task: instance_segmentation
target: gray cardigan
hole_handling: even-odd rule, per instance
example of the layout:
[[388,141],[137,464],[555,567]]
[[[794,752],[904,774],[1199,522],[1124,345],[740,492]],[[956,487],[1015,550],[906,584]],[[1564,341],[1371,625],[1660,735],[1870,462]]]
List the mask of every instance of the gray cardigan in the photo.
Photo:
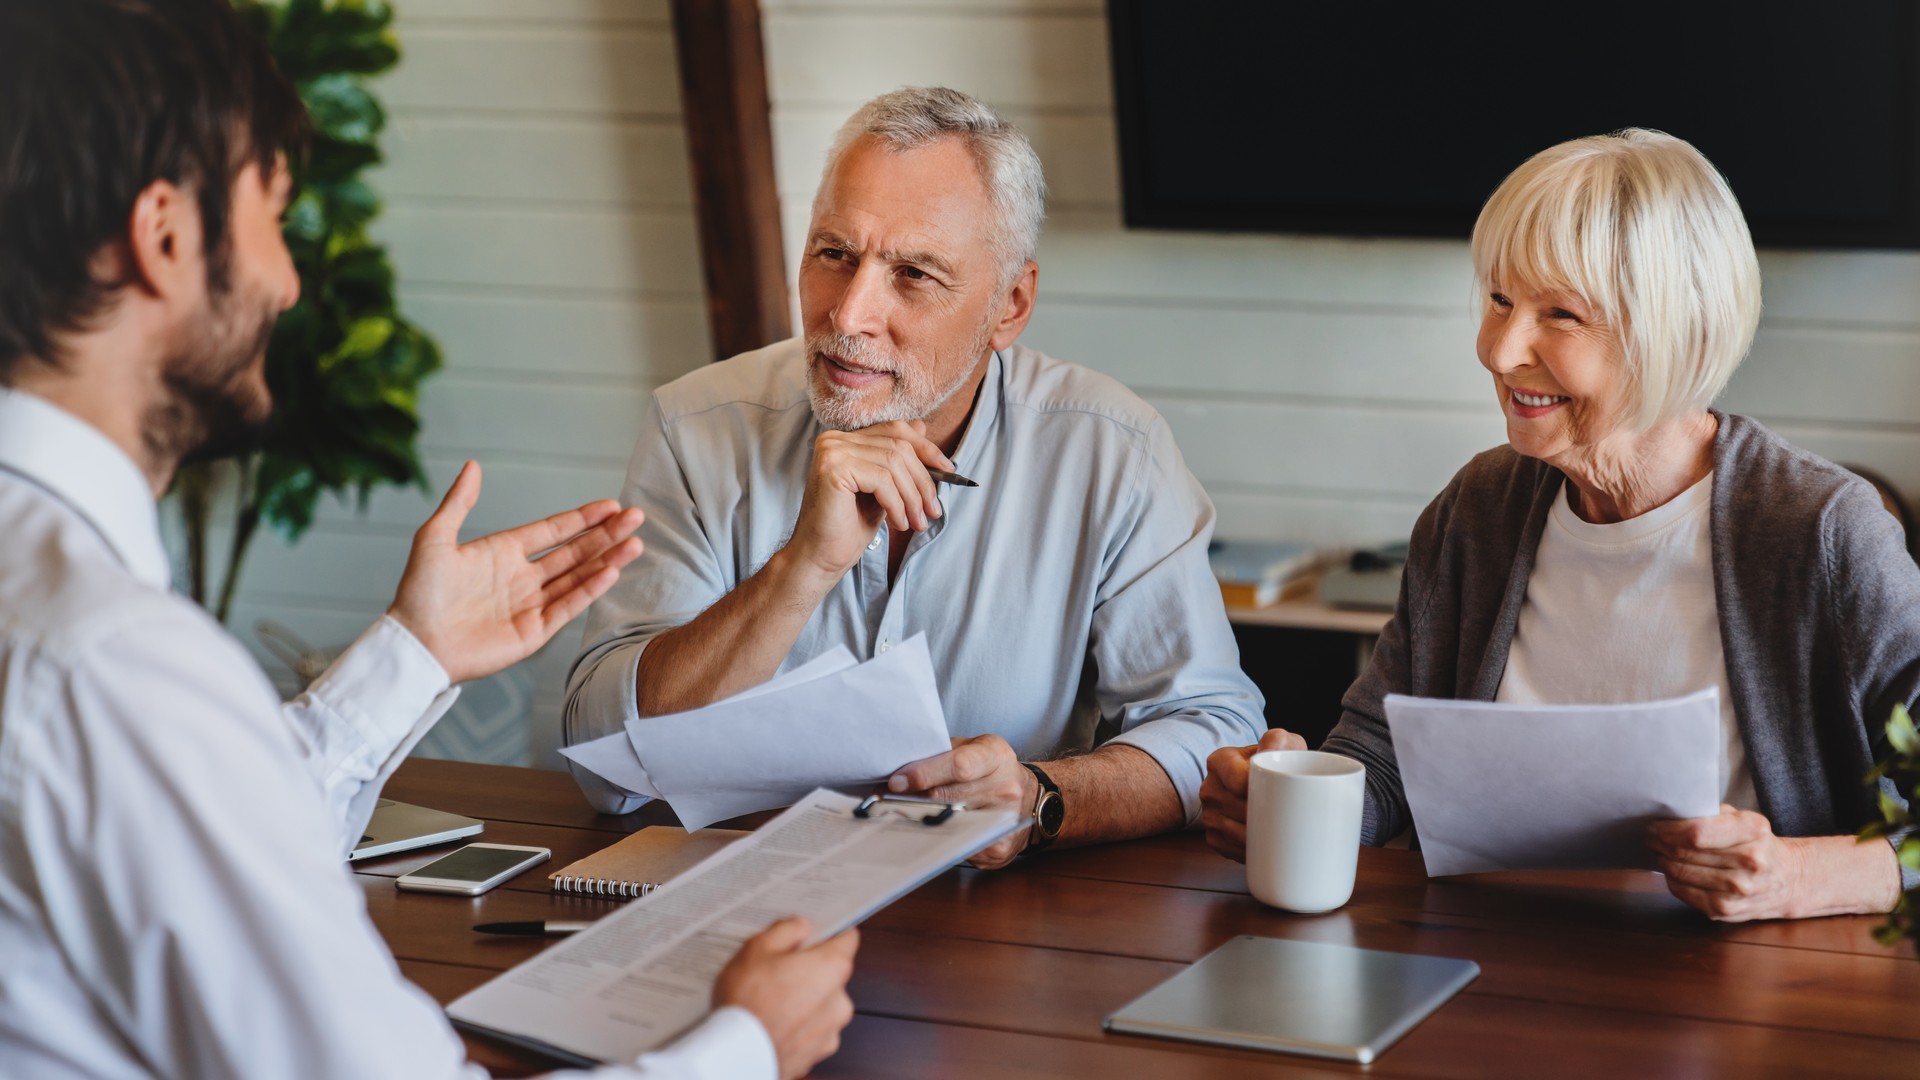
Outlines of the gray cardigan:
[[[1834,464],[1793,446],[1749,418],[1718,413],[1710,533],[1719,622],[1731,694],[1760,808],[1780,836],[1849,834],[1879,817],[1875,792],[1863,783],[1865,774],[1888,750],[1883,728],[1894,704],[1920,698],[1920,569],[1905,549],[1900,528],[1869,484]],[[1424,511],[1415,527],[1399,602],[1365,672],[1343,697],[1343,716],[1322,747],[1367,765],[1364,841],[1381,844],[1412,824],[1382,706],[1387,693],[1491,701],[1498,690],[1542,532],[1564,476],[1546,464],[1503,447],[1477,455]],[[1905,888],[1920,883],[1920,873],[1902,870]]]

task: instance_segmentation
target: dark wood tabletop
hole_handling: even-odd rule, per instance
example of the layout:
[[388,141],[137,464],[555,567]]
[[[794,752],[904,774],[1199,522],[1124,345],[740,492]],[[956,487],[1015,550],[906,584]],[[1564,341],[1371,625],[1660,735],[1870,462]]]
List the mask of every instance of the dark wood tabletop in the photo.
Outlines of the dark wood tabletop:
[[[1334,914],[1299,917],[1267,908],[1247,895],[1243,871],[1190,833],[1038,856],[1006,871],[950,871],[868,920],[851,990],[858,1011],[839,1052],[815,1070],[819,1077],[984,1077],[1211,1078],[1370,1075],[1388,1077],[1912,1077],[1920,1074],[1920,963],[1911,947],[1883,948],[1872,937],[1875,918],[1853,917],[1721,926],[1673,900],[1656,874],[1505,874],[1429,881],[1417,852],[1363,849],[1354,898]],[[1230,938],[1243,933],[1466,958],[1481,965],[1481,976],[1368,1067],[1104,1033],[1102,1018]],[[545,873],[606,846],[628,831],[673,821],[658,804],[621,818],[595,814],[562,773],[415,759],[405,764],[384,790],[389,797],[486,819],[485,841],[551,847],[555,861],[475,899],[398,892],[392,879],[450,850],[437,848],[356,865],[371,916],[409,977],[443,1004],[540,950],[544,941],[477,936],[469,928],[479,921],[598,917],[620,902],[551,895]],[[469,1036],[472,1058],[505,1076],[539,1072],[547,1063],[505,1045]]]

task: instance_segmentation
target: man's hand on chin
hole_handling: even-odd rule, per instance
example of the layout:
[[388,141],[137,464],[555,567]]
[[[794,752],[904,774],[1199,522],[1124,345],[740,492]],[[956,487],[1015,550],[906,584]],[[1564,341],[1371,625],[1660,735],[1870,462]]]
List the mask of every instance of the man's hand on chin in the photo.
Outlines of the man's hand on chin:
[[[970,808],[1009,807],[1029,819],[1038,796],[1038,783],[1007,742],[997,735],[988,734],[968,739],[953,739],[951,751],[905,765],[889,778],[888,789],[892,794],[905,794],[964,804]],[[981,869],[998,869],[1010,863],[1029,843],[1032,828],[1025,828],[978,853],[968,862]]]
[[816,439],[799,515],[784,551],[811,569],[828,588],[858,561],[883,523],[899,533],[923,532],[943,513],[936,486],[926,470],[931,467],[952,471],[954,464],[926,435],[926,423],[916,420],[880,424],[852,431],[826,431]]

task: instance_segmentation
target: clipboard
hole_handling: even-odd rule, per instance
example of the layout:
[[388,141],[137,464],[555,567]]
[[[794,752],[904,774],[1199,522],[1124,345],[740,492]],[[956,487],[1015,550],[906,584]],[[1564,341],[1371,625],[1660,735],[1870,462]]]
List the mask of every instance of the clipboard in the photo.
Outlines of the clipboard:
[[811,922],[817,942],[853,926],[971,855],[1031,823],[1011,808],[968,810],[961,804],[890,795],[855,797],[819,788],[779,816],[666,883],[641,903],[630,904],[456,1000],[446,1009],[453,1022],[575,1064],[626,1062],[666,1045],[702,1021],[710,1009],[712,982],[742,942],[781,916],[801,914]]

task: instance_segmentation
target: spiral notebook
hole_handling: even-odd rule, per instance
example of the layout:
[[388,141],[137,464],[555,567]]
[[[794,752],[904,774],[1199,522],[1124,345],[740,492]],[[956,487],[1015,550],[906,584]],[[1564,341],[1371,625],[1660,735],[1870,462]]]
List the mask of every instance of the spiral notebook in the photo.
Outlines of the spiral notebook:
[[647,895],[679,873],[686,871],[748,833],[743,830],[710,828],[691,833],[673,827],[647,827],[596,853],[553,872],[549,877],[553,892],[606,896],[634,897]]

